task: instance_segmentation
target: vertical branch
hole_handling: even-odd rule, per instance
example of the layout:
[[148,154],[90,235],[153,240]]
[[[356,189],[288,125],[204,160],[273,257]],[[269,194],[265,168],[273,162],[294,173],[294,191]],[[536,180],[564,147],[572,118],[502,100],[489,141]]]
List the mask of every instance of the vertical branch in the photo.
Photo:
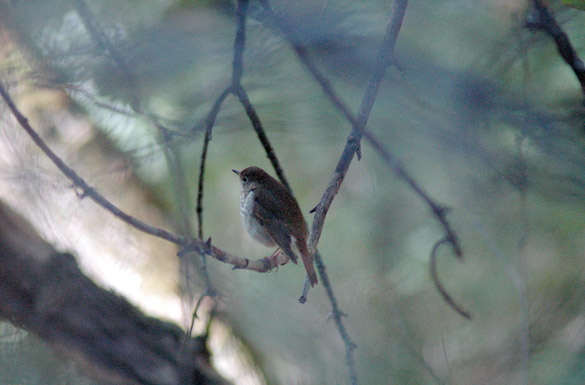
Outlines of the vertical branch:
[[198,220],[198,235],[199,239],[203,240],[203,206],[204,178],[206,162],[209,144],[212,138],[212,130],[221,106],[231,91],[231,87],[227,87],[222,93],[215,102],[206,120],[206,127],[204,140],[200,164],[198,183],[198,190],[196,211]]
[[243,54],[245,49],[246,37],[245,25],[248,9],[248,0],[238,0],[238,6],[236,14],[236,23],[237,27],[234,45],[234,53],[232,83],[232,93],[237,96],[240,102],[244,108],[249,119],[278,177],[283,184],[292,194],[292,190],[279,163],[275,153],[266,135],[260,120],[244,89],[241,85],[241,81],[243,73]]
[[[270,143],[265,133],[260,120],[245,91],[241,85],[241,81],[244,70],[244,61],[243,57],[245,49],[246,37],[246,23],[249,0],[238,0],[236,15],[236,32],[234,40],[234,55],[232,65],[232,84],[225,89],[215,102],[206,120],[206,131],[204,139],[199,172],[197,202],[196,209],[198,224],[198,238],[203,241],[203,208],[204,180],[207,156],[210,142],[212,138],[212,132],[215,121],[222,104],[230,93],[236,95],[244,108],[260,141],[264,148],[279,178],[289,191],[292,191],[285,177]],[[206,291],[204,295],[213,295],[207,272],[206,257],[204,253],[200,253],[201,264],[206,280]]]
[[352,385],[357,385],[358,383],[357,369],[355,363],[353,352],[357,347],[357,346],[351,339],[343,322],[342,317],[346,315],[340,310],[330,281],[326,272],[326,268],[318,250],[316,250],[314,254],[315,260],[323,286],[325,289],[332,308],[332,317],[335,323],[341,338],[344,343],[346,356],[345,357],[345,363],[349,370],[350,380]]
[[236,33],[234,43],[233,74],[232,72],[232,86],[240,86],[244,68],[243,59],[243,54],[245,49],[246,39],[246,33],[245,29],[248,9],[248,0],[238,0],[238,4],[236,14]]
[[241,85],[241,81],[244,69],[244,64],[243,55],[245,50],[246,38],[246,22],[249,3],[248,0],[239,0],[236,12],[236,30],[233,47],[234,51],[232,66],[232,80],[231,85],[226,88],[216,100],[205,122],[206,132],[204,139],[199,172],[197,203],[196,210],[198,221],[198,237],[203,240],[203,203],[205,170],[209,144],[212,138],[212,131],[216,118],[223,103],[229,94],[233,94],[237,96],[245,111],[280,180],[292,194],[292,190],[288,182],[262,126],[261,122],[245,91]]

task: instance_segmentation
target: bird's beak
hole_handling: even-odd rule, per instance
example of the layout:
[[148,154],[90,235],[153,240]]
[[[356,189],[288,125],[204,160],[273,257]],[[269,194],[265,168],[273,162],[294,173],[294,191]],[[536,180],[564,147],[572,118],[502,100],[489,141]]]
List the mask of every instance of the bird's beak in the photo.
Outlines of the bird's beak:
[[235,174],[239,176],[240,175],[240,171],[239,171],[232,169],[232,170]]

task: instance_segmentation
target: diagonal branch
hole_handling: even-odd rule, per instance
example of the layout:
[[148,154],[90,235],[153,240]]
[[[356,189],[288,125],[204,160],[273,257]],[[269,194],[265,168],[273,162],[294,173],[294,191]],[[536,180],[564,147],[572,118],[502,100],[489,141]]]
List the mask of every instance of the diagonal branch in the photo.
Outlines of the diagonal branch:
[[[392,58],[394,49],[407,5],[407,0],[395,0],[392,17],[387,29],[382,46],[379,53],[375,67],[359,109],[357,119],[353,117],[350,121],[353,127],[347,139],[345,147],[335,169],[334,174],[328,186],[315,210],[315,215],[311,229],[311,237],[309,243],[314,246],[318,243],[324,223],[327,212],[344,179],[354,155],[360,149],[360,142],[364,132],[383,77]],[[335,95],[335,105],[342,105],[341,99]],[[331,98],[334,94],[328,94]],[[347,116],[344,108],[343,113]]]
[[342,320],[343,314],[337,306],[337,302],[326,273],[325,266],[320,254],[316,249],[328,210],[344,179],[355,153],[360,159],[360,142],[362,137],[379,88],[387,67],[391,61],[394,49],[402,23],[408,0],[395,0],[392,15],[377,60],[376,65],[360,107],[356,120],[347,106],[337,95],[332,85],[321,73],[314,64],[285,21],[276,15],[266,0],[261,3],[264,8],[266,15],[282,31],[302,62],[334,104],[352,125],[352,129],[349,135],[344,149],[336,167],[334,174],[319,203],[311,212],[315,212],[308,244],[309,250],[315,250],[314,257],[322,281],[327,293],[333,309],[332,315],[346,348],[346,364],[349,368],[351,384],[357,384],[358,382],[353,353],[356,346],[349,337]]
[[[130,106],[136,114],[146,117],[148,122],[157,129],[160,146],[168,164],[173,181],[174,191],[179,207],[177,212],[180,217],[179,233],[190,236],[194,233],[189,209],[191,204],[181,155],[177,146],[172,140],[171,131],[161,123],[159,119],[143,110],[139,86],[133,73],[123,56],[111,42],[84,0],[74,0],[77,10],[91,38],[99,49],[109,56],[118,70],[129,89]],[[214,293],[208,272],[205,254],[199,254],[200,260],[201,273],[205,283],[207,293]],[[189,288],[189,276],[186,277],[188,292],[192,294]]]
[[526,19],[526,27],[531,30],[539,30],[544,32],[550,36],[554,41],[557,47],[559,53],[563,59],[571,68],[575,74],[580,84],[583,93],[585,94],[585,64],[578,56],[567,35],[558,24],[552,12],[544,2],[540,0],[531,0],[532,7]]
[[182,256],[185,252],[193,250],[200,254],[210,256],[218,261],[232,265],[236,269],[244,269],[262,273],[267,272],[287,262],[287,258],[283,256],[275,259],[271,258],[266,258],[255,260],[239,257],[224,251],[212,245],[210,238],[205,242],[198,239],[182,236],[148,224],[126,213],[112,203],[91,186],[59,157],[51,149],[31,126],[26,118],[16,106],[4,86],[0,82],[0,96],[9,108],[17,121],[41,150],[74,185],[80,191],[79,195],[81,198],[88,197],[102,207],[124,222],[140,231],[176,244],[183,247],[178,256]]
[[[393,62],[393,52],[402,23],[408,0],[395,0],[392,17],[386,31],[382,47],[378,55],[375,67],[358,112],[359,117],[355,118],[346,105],[338,95],[329,81],[314,64],[308,55],[305,48],[296,43],[296,39],[287,24],[276,15],[267,4],[263,6],[267,15],[274,24],[278,26],[285,35],[295,51],[299,59],[313,77],[320,85],[324,92],[352,125],[352,130],[349,135],[344,149],[336,167],[334,174],[319,203],[312,211],[315,215],[312,226],[309,244],[314,246],[318,243],[328,210],[343,181],[353,157],[357,152],[359,158],[360,142],[363,135],[366,139],[385,161],[388,166],[400,179],[404,180],[415,193],[427,204],[445,231],[445,241],[451,245],[457,257],[461,258],[463,254],[457,237],[446,218],[447,209],[433,201],[430,197],[405,169],[397,158],[385,148],[377,138],[370,132],[365,130],[376,96],[387,67]],[[317,265],[322,263],[318,254],[315,258]],[[460,313],[460,307],[456,305],[454,309]],[[437,286],[440,292],[441,287]]]
[[175,325],[145,315],[122,297],[105,288],[101,288],[81,272],[74,255],[58,252],[38,235],[29,223],[4,203],[0,202],[0,319],[8,320],[16,326],[36,335],[53,347],[60,355],[73,360],[100,383],[139,384],[147,385],[230,384],[227,380],[222,379],[210,364],[210,353],[206,347],[206,337],[190,338]]
[[266,17],[281,30],[291,45],[298,57],[332,102],[352,125],[352,129],[347,139],[345,147],[335,169],[334,174],[318,205],[311,211],[316,213],[311,228],[311,235],[309,241],[310,246],[315,247],[318,243],[328,210],[344,179],[350,164],[355,154],[359,156],[360,142],[364,132],[380,86],[388,66],[392,62],[394,48],[400,31],[408,0],[398,0],[394,2],[391,20],[388,25],[382,45],[378,55],[374,70],[359,109],[357,118],[352,114],[349,108],[338,95],[331,83],[319,70],[309,56],[305,47],[300,44],[294,33],[285,20],[279,17],[270,7],[267,2],[263,2]]

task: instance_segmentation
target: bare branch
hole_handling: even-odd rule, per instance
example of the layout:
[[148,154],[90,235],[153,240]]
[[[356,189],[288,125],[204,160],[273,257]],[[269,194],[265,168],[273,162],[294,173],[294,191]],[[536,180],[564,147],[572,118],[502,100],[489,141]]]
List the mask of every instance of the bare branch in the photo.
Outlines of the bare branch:
[[[244,69],[243,58],[246,39],[245,29],[248,7],[248,0],[239,0],[236,15],[236,33],[234,41],[234,53],[232,79],[232,84],[225,89],[215,102],[206,119],[206,128],[200,165],[196,211],[198,220],[198,239],[203,240],[203,201],[205,168],[209,145],[212,137],[212,131],[216,118],[223,103],[230,93],[236,95],[244,108],[258,137],[266,152],[280,180],[292,194],[292,190],[286,179],[275,154],[262,126],[261,122],[244,89],[240,84]],[[200,252],[201,265],[206,281],[207,293],[214,294],[208,275],[205,254]],[[267,264],[268,271],[277,266],[273,266],[274,262],[266,260],[259,268],[265,269]],[[246,258],[244,266],[240,263],[233,265],[238,268],[253,269]],[[281,261],[282,265],[287,262]]]
[[358,383],[357,369],[355,363],[353,352],[357,347],[357,346],[351,339],[342,320],[342,318],[345,314],[341,311],[339,307],[326,271],[326,268],[320,254],[316,249],[314,256],[316,265],[318,269],[320,278],[325,289],[332,307],[332,317],[334,321],[345,346],[346,354],[345,361],[349,371],[351,383],[357,385]]
[[332,102],[343,114],[352,125],[352,129],[347,139],[346,144],[335,170],[333,176],[318,205],[312,210],[315,214],[311,228],[311,235],[309,241],[310,247],[315,248],[318,243],[328,210],[342,183],[354,155],[359,151],[361,139],[383,77],[388,66],[392,62],[394,49],[402,23],[408,0],[398,0],[394,3],[391,20],[388,25],[382,46],[379,52],[375,68],[361,103],[357,118],[355,118],[349,109],[335,91],[331,84],[313,63],[303,46],[301,46],[286,22],[272,11],[267,2],[263,2],[266,15],[283,33],[295,51],[298,57]]
[[[400,178],[405,181],[416,194],[430,207],[433,214],[440,223],[446,234],[445,238],[452,247],[457,257],[461,258],[463,254],[457,237],[446,218],[447,209],[434,202],[430,197],[405,169],[397,158],[389,152],[373,134],[365,128],[379,88],[387,67],[394,62],[393,52],[407,5],[407,0],[399,0],[394,3],[392,18],[387,28],[382,48],[379,53],[376,65],[360,107],[356,119],[346,105],[337,94],[331,84],[316,67],[308,55],[305,48],[297,43],[286,24],[273,13],[269,7],[265,7],[267,14],[287,37],[300,60],[312,76],[321,86],[324,92],[352,125],[352,130],[346,142],[346,146],[339,160],[333,176],[319,203],[311,212],[315,212],[309,244],[315,247],[319,240],[327,212],[341,185],[355,153],[359,154],[360,143],[362,135],[366,139],[385,161],[390,169]],[[304,292],[299,300],[305,300]],[[443,288],[438,286],[439,292]]]
[[231,91],[231,87],[227,87],[222,93],[215,102],[207,117],[205,134],[201,156],[198,184],[198,190],[196,211],[198,220],[198,235],[199,239],[203,239],[203,204],[204,182],[204,178],[206,162],[209,144],[212,138],[212,130],[221,106]]
[[446,235],[445,239],[452,247],[457,257],[462,258],[463,254],[456,234],[451,227],[446,217],[448,209],[435,203],[430,197],[405,169],[400,161],[391,153],[386,149],[373,133],[366,131],[364,135],[372,146],[375,149],[397,176],[407,183],[414,192],[430,207],[433,214],[441,224]]
[[[393,9],[392,17],[388,26],[382,46],[379,53],[375,68],[360,106],[357,119],[351,119],[352,129],[347,139],[345,147],[335,169],[334,174],[328,186],[315,210],[315,214],[311,229],[311,236],[308,243],[314,247],[318,243],[327,212],[344,179],[354,155],[359,148],[361,139],[366,127],[368,119],[384,74],[392,56],[395,45],[402,23],[407,4],[407,0],[396,0]],[[334,102],[335,105],[341,105],[341,102]],[[338,100],[342,100],[338,97],[334,98]],[[348,115],[344,110],[344,115]]]
[[245,27],[248,9],[248,0],[238,0],[238,4],[236,14],[236,33],[234,43],[233,73],[232,76],[232,85],[237,86],[241,84],[241,80],[244,68],[243,61],[243,55],[245,48],[246,38]]
[[288,258],[284,255],[278,258],[265,258],[257,260],[251,260],[228,253],[212,245],[210,241],[204,242],[198,239],[182,236],[148,224],[124,212],[100,194],[55,154],[31,126],[26,118],[17,108],[4,86],[0,83],[0,95],[18,122],[36,144],[57,167],[80,191],[80,198],[88,197],[122,221],[143,232],[179,245],[183,248],[179,253],[179,257],[192,250],[201,254],[208,255],[219,261],[232,265],[237,269],[244,269],[259,272],[267,272],[287,262]]
[[239,86],[234,89],[234,94],[238,97],[240,102],[244,108],[261,143],[278,177],[285,187],[294,195],[292,189],[289,184],[284,175],[284,173],[279,163],[275,153],[267,137],[261,122],[243,87]]
[[[392,20],[388,25],[383,46],[389,48],[380,50],[375,69],[360,107],[357,120],[353,118],[341,100],[334,92],[328,81],[321,84],[325,92],[346,117],[350,116],[349,121],[353,124],[353,128],[347,140],[346,146],[340,158],[333,177],[328,186],[320,202],[313,211],[316,211],[311,231],[311,241],[317,243],[322,229],[327,211],[339,189],[354,154],[359,148],[359,143],[362,134],[398,177],[405,181],[410,187],[431,209],[433,214],[441,224],[446,234],[445,241],[451,245],[457,257],[461,258],[463,254],[457,237],[446,218],[447,209],[433,201],[430,197],[405,169],[397,158],[391,154],[371,132],[365,130],[366,124],[387,66],[392,62],[393,51],[407,4],[407,1],[395,1]],[[301,60],[304,64],[309,64],[308,69],[318,82],[322,82],[324,78],[305,56],[305,50],[295,50],[302,55]],[[440,283],[435,274],[433,278],[438,289],[447,301],[458,313],[463,314],[460,307],[452,301]]]
[[209,113],[205,123],[206,131],[201,158],[199,175],[197,205],[196,209],[199,227],[198,234],[201,240],[203,237],[203,206],[204,178],[206,161],[209,144],[211,140],[213,127],[221,106],[229,94],[236,95],[244,108],[256,133],[268,156],[276,172],[279,179],[292,194],[292,190],[284,174],[272,147],[266,135],[260,120],[245,91],[241,85],[244,67],[243,60],[246,38],[245,29],[248,7],[248,0],[239,0],[236,15],[236,35],[234,41],[234,56],[232,68],[232,84],[226,88],[216,100]]
[[452,242],[447,238],[443,238],[435,243],[432,249],[430,259],[430,272],[434,283],[444,300],[458,313],[463,317],[469,320],[473,319],[472,318],[471,314],[466,311],[455,302],[448,293],[440,281],[437,274],[436,265],[436,261],[439,247],[443,244]]
[[[286,22],[275,14],[266,0],[261,2],[267,15],[282,31],[304,65],[333,103],[344,115],[352,125],[352,129],[347,140],[346,145],[339,160],[332,178],[319,203],[311,212],[315,212],[308,244],[309,250],[315,250],[314,257],[322,281],[333,309],[333,317],[346,349],[346,364],[349,370],[352,384],[358,384],[357,372],[353,356],[353,351],[356,346],[349,337],[341,318],[342,314],[330,284],[322,258],[316,249],[328,210],[343,181],[355,153],[360,159],[360,142],[364,131],[379,88],[387,67],[391,62],[395,45],[402,23],[408,0],[395,0],[392,15],[380,50],[375,68],[360,107],[357,120],[353,116],[349,109],[334,90],[332,85],[320,72],[310,59],[304,47],[300,45]],[[304,291],[299,301],[306,300],[306,295]]]

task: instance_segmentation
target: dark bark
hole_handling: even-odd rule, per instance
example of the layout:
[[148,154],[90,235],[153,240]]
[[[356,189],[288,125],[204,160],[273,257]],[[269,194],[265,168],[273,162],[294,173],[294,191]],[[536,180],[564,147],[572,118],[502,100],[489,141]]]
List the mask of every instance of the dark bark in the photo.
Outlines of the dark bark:
[[100,374],[98,380],[116,383],[132,383],[165,385],[190,384],[228,384],[211,367],[204,337],[190,338],[175,325],[146,316],[120,296],[97,285],[80,271],[74,257],[68,253],[59,253],[41,238],[28,223],[0,201],[0,317],[37,335],[91,370],[93,375]]

